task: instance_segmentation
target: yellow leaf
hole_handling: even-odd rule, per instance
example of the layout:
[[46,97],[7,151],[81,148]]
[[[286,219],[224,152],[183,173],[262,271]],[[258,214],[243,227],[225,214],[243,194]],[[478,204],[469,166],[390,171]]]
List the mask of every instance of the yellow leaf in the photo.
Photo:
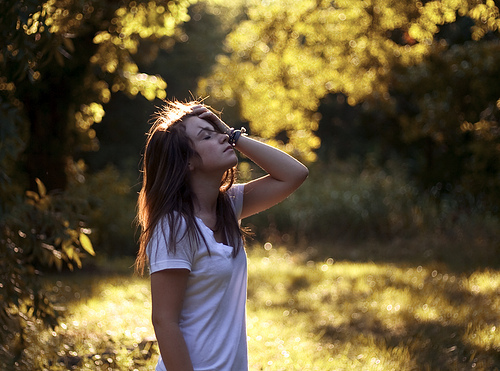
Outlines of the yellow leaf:
[[71,52],[74,52],[75,50],[74,44],[73,43],[71,39],[67,38],[63,38],[63,42],[66,48],[67,49]]
[[61,259],[54,257],[52,261],[53,261],[53,262],[56,266],[57,269],[60,273],[62,270],[62,265],[63,263]]
[[82,264],[79,256],[77,255],[79,254],[75,254],[73,259],[76,263],[78,267],[79,268],[81,269],[82,268]]
[[73,258],[75,254],[74,248],[72,244],[68,245],[70,246],[63,245],[63,249],[66,254],[70,260],[73,260]]
[[45,197],[46,195],[46,188],[42,182],[39,178],[36,178],[35,180],[37,184],[38,188],[38,192],[41,197]]
[[69,239],[65,239],[62,243],[62,249],[63,251],[67,251],[72,245],[72,240]]
[[40,200],[39,195],[35,192],[31,191],[27,190],[29,191],[26,191],[26,196],[32,199],[37,202]]
[[95,256],[95,252],[94,250],[91,242],[87,235],[80,233],[79,238],[82,248],[90,254],[90,255]]

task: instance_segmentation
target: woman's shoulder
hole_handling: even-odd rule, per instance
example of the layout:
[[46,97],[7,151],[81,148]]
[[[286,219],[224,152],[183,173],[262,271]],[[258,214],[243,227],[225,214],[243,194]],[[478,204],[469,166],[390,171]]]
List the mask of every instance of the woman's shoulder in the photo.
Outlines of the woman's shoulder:
[[[166,244],[168,248],[172,243],[176,246],[183,245],[190,245],[184,242],[188,237],[189,234],[187,218],[180,213],[175,211],[162,217],[155,226],[149,245],[154,245],[158,246],[158,242],[161,246]],[[167,250],[176,250],[174,249],[169,249]]]
[[235,214],[239,220],[242,211],[243,203],[244,188],[245,184],[234,184],[228,189],[227,193],[232,204],[234,208]]
[[160,234],[163,236],[169,236],[172,230],[176,233],[183,232],[186,228],[187,224],[186,219],[182,214],[174,210],[173,212],[165,215],[160,218],[154,229],[154,235],[158,236]]
[[166,260],[186,260],[190,261],[195,251],[193,248],[195,245],[191,239],[188,231],[186,218],[179,213],[175,213],[175,215],[167,215],[161,218],[155,227],[153,235],[148,244],[147,253],[151,262]]

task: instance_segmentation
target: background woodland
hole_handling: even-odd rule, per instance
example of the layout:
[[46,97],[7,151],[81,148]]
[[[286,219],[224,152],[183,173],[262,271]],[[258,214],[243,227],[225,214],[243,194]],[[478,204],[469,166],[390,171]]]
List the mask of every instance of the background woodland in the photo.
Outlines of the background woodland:
[[[42,286],[39,276],[44,272],[73,272],[97,260],[134,256],[136,250],[135,205],[140,183],[140,159],[150,119],[163,100],[200,98],[220,112],[227,123],[235,127],[245,126],[249,132],[305,161],[312,172],[303,188],[282,204],[245,222],[256,233],[255,241],[306,247],[315,243],[317,256],[329,256],[331,244],[362,241],[412,241],[423,237],[443,242],[443,249],[422,249],[422,254],[463,270],[480,266],[498,269],[500,261],[500,14],[497,2],[473,0],[399,1],[387,0],[172,0],[112,0],[0,0],[0,278],[0,351],[15,363],[21,360],[31,326],[39,325],[57,329],[60,313]],[[258,175],[261,171],[246,159],[240,158],[239,177],[242,182]],[[453,256],[458,240],[465,250]],[[361,252],[366,260],[372,259],[368,251]],[[338,251],[340,258],[353,258]]]

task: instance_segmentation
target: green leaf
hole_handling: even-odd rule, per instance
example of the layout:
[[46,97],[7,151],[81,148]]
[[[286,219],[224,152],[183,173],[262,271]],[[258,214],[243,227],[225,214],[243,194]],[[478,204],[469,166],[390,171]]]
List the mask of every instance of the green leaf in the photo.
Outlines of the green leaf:
[[94,250],[91,242],[87,235],[80,233],[79,237],[80,243],[83,249],[89,253],[90,255],[95,256],[95,252]]

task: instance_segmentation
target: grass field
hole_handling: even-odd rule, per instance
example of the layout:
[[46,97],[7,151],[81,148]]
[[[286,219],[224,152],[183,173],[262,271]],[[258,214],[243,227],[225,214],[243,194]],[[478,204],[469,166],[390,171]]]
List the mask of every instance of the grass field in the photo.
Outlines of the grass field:
[[[251,370],[500,370],[500,271],[483,263],[444,261],[432,246],[411,247],[401,241],[388,244],[367,243],[362,246],[335,246],[291,251],[269,244],[248,248],[249,264],[248,333]],[[133,277],[129,261],[114,262],[111,269],[101,266],[97,270],[49,278],[48,287],[66,313],[58,332],[40,331],[25,353],[40,369],[61,370],[71,369],[108,370],[153,370],[157,357],[157,349],[150,320],[151,305],[148,278]],[[467,251],[454,257],[459,260],[467,259]]]

